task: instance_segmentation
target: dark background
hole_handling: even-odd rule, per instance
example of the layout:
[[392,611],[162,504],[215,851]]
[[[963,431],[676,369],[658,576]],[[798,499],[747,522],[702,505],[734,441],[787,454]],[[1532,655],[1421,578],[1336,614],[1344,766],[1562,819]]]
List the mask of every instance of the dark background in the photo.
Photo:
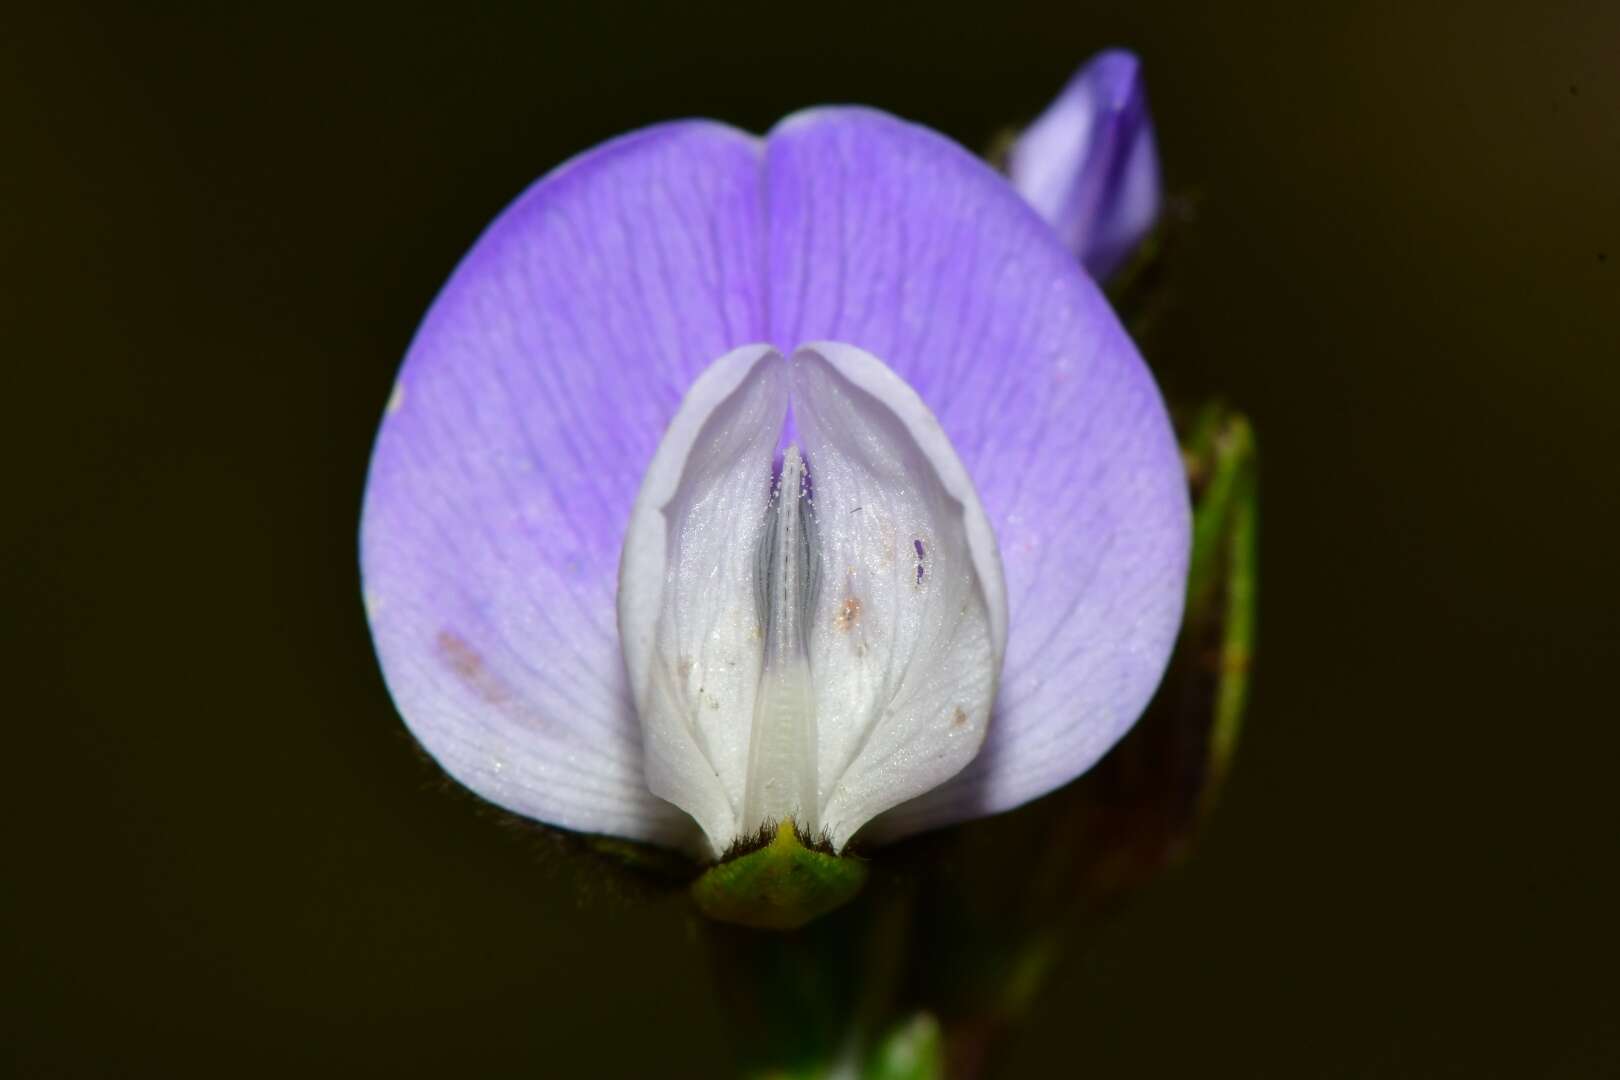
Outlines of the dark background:
[[448,789],[413,748],[384,693],[359,607],[354,536],[369,445],[399,358],[436,289],[485,223],[532,178],[605,137],[667,117],[709,114],[758,131],[806,103],[864,101],[932,125],[975,148],[1039,109],[1083,57],[1114,43],[1142,53],[1169,185],[1197,209],[1174,252],[1172,303],[1152,344],[1193,388],[1219,388],[1255,418],[1264,460],[1262,651],[1250,720],[1224,803],[1190,864],[1097,928],[1054,979],[1009,1064],[1012,1075],[1159,1076],[1597,1076],[1620,1072],[1615,780],[1617,402],[1620,319],[1620,6],[1524,5],[1511,17],[1480,6],[1133,3],[1090,5],[752,5],[737,9],[532,6],[507,10],[292,10],[180,18],[75,8],[0,17],[0,322],[4,354],[4,817],[5,1047],[23,1074],[707,1075],[726,1038],[686,906],[631,903]]

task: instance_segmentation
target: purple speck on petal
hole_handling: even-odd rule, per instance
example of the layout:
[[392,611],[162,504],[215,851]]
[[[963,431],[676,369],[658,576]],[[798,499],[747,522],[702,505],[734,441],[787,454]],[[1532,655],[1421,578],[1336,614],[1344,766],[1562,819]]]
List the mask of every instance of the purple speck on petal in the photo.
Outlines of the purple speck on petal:
[[1139,63],[1134,53],[1112,49],[1093,58],[1075,75],[1049,107],[1022,134],[1008,156],[1008,171],[1011,182],[1051,225],[1092,274],[1100,279],[1115,271],[1155,224],[1161,204],[1159,162]]

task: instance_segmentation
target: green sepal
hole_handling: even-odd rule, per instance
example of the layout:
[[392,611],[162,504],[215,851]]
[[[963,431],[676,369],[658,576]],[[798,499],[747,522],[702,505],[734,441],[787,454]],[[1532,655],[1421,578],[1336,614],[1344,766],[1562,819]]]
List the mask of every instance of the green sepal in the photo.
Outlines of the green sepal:
[[772,839],[763,846],[729,858],[710,868],[692,886],[692,895],[700,910],[712,919],[755,928],[785,930],[796,929],[855,898],[865,884],[869,872],[865,861],[808,848],[801,842],[791,819],[780,822]]

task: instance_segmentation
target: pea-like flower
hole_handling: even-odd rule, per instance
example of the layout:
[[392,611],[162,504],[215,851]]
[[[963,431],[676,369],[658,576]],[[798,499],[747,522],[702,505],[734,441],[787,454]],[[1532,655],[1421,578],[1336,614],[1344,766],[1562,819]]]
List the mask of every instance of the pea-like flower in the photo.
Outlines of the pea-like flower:
[[535,184],[489,226],[436,299],[409,350],[377,436],[360,536],[364,595],[386,681],[410,730],[451,776],[502,808],[558,827],[675,847],[714,861],[792,828],[807,844],[832,854],[1011,808],[1069,781],[1092,765],[1137,719],[1162,673],[1180,622],[1189,541],[1187,485],[1164,405],[1148,371],[1102,294],[1052,229],[990,168],[941,135],[872,110],[830,107],[789,116],[762,139],[710,121],[668,123],[627,135],[577,157]]

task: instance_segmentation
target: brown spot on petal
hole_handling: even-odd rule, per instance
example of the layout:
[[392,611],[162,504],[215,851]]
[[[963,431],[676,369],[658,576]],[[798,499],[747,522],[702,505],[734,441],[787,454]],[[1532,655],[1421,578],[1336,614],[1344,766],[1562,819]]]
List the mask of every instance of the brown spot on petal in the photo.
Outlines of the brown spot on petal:
[[434,640],[439,655],[448,668],[482,700],[492,705],[503,706],[513,702],[511,689],[489,669],[485,661],[467,641],[449,629],[441,629]]
[[958,706],[954,711],[951,721],[951,728],[960,728],[966,726],[969,718],[964,709]]
[[851,632],[859,621],[863,608],[862,602],[858,597],[849,596],[843,602],[834,618],[836,628],[845,633]]

